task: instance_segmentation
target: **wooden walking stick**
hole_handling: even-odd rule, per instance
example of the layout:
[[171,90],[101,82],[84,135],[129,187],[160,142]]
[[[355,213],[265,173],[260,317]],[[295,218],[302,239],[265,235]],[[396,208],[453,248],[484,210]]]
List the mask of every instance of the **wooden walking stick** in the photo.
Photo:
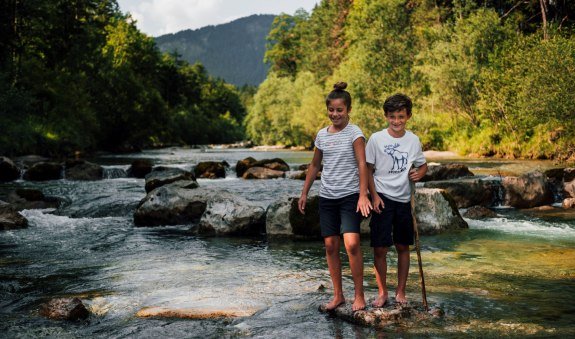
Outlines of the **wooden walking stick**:
[[415,212],[415,183],[412,181],[410,181],[411,195],[411,209],[413,222],[413,226],[415,235],[415,246],[418,260],[420,281],[422,289],[422,297],[424,306],[426,311],[429,311],[426,295],[425,281],[423,272],[421,255],[420,251],[420,247],[418,230]]

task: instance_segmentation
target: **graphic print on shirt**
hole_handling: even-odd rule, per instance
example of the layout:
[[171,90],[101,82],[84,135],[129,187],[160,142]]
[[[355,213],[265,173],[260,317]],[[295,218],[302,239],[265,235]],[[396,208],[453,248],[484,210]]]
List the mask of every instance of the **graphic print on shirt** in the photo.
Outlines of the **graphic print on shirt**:
[[384,145],[384,149],[385,153],[391,157],[393,164],[392,169],[388,172],[391,174],[395,174],[400,173],[406,170],[408,162],[409,156],[408,152],[403,152],[396,150],[400,145],[396,143],[392,145]]

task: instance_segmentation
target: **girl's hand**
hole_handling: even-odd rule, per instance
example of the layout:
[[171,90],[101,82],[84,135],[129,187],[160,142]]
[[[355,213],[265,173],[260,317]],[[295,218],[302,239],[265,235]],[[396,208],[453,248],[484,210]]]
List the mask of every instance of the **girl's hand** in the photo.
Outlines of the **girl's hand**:
[[372,208],[372,206],[368,198],[364,195],[360,195],[357,206],[356,212],[361,212],[362,216],[367,217],[368,217]]
[[303,194],[302,194],[299,199],[298,202],[298,208],[301,214],[305,214],[305,207],[307,199],[307,195]]
[[373,194],[372,202],[373,204],[373,208],[376,213],[381,213],[384,208],[385,208],[383,200],[381,199],[377,193],[375,194]]

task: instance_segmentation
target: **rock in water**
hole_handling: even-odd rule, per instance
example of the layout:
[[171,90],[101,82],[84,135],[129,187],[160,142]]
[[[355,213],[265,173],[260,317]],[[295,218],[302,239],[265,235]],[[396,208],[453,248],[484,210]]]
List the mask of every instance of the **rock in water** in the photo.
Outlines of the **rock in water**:
[[547,179],[542,173],[535,171],[516,177],[505,177],[502,182],[505,192],[505,204],[517,208],[531,208],[543,205],[551,204],[553,201],[552,193],[548,186]]
[[257,309],[217,309],[195,308],[177,308],[155,307],[146,307],[137,312],[136,316],[142,318],[154,317],[159,318],[168,318],[191,319],[208,319],[229,318],[246,317],[251,316],[257,312]]
[[467,218],[474,219],[478,219],[493,218],[497,217],[497,214],[493,211],[483,206],[476,205],[468,209],[462,216]]
[[441,316],[443,312],[436,308],[426,312],[422,304],[410,302],[408,305],[392,304],[388,303],[386,306],[381,308],[375,308],[369,307],[364,310],[358,311],[352,311],[350,302],[331,311],[327,311],[324,305],[319,307],[320,312],[327,313],[341,319],[352,323],[381,329],[393,325],[397,325],[408,322],[424,322]]
[[77,298],[58,298],[50,300],[48,303],[42,305],[40,311],[41,315],[51,319],[58,320],[76,320],[85,319],[89,316],[89,312],[83,304],[81,300]]

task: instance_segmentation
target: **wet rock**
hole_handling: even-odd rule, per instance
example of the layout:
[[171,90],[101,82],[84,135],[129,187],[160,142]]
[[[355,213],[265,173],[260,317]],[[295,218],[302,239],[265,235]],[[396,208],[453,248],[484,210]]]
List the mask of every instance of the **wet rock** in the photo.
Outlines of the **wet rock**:
[[20,171],[18,167],[16,166],[12,160],[6,157],[0,156],[0,182],[6,182],[13,181],[19,179],[20,175]]
[[269,179],[282,178],[285,176],[285,172],[262,167],[251,167],[243,174],[242,178],[247,179]]
[[146,178],[144,177],[152,171],[152,169],[153,165],[151,161],[147,159],[137,159],[132,162],[132,163],[127,172],[128,175],[132,177],[139,178]]
[[197,182],[193,181],[182,180],[162,186],[151,191],[147,195],[139,204],[134,214],[134,222],[136,226],[153,226],[168,225],[189,224],[198,221],[204,212],[209,198],[218,193],[207,189],[197,188]]
[[473,219],[479,219],[492,218],[497,217],[497,214],[493,211],[483,206],[474,206],[470,208],[463,214],[463,217]]
[[426,188],[436,188],[446,190],[455,201],[458,208],[466,208],[477,205],[486,206],[494,206],[499,199],[499,194],[501,190],[501,181],[497,178],[465,178],[461,179],[458,179],[442,181],[434,181],[426,182],[422,185]]
[[209,161],[207,162],[201,162],[196,165],[194,169],[194,173],[197,178],[207,178],[212,179],[221,178],[225,178],[226,174],[226,168],[227,162],[219,162]]
[[428,170],[426,174],[421,180],[423,182],[432,181],[447,180],[460,178],[465,177],[474,176],[474,174],[470,171],[466,165],[460,164],[442,164],[440,165],[429,165]]
[[36,181],[57,180],[62,178],[62,172],[63,168],[61,164],[52,162],[40,162],[33,165],[25,172],[24,177],[25,180]]
[[265,209],[241,197],[237,196],[225,191],[221,191],[210,196],[207,202],[205,211],[201,218],[198,229],[198,233],[204,235],[216,236],[245,235],[255,235],[259,234],[264,230],[265,224]]
[[103,177],[103,167],[97,164],[85,161],[86,160],[70,160],[65,162],[65,175],[66,179],[71,180],[86,181],[90,181],[101,180]]
[[251,157],[247,158],[237,162],[236,167],[236,171],[237,177],[244,177],[244,174],[251,168],[256,167],[260,167],[265,168],[276,171],[280,171],[285,172],[290,170],[288,164],[283,160],[279,158],[269,159],[265,159],[258,161]]
[[40,311],[41,315],[50,319],[57,320],[70,320],[74,321],[88,318],[89,312],[80,299],[76,298],[57,298],[51,300],[47,303],[42,305]]
[[243,307],[239,309],[234,308],[226,309],[198,308],[178,308],[156,307],[145,307],[137,312],[135,316],[142,318],[147,318],[151,317],[156,318],[166,318],[189,319],[212,319],[229,318],[248,317],[253,315],[260,310],[256,309]]
[[249,157],[244,159],[237,162],[236,167],[236,174],[238,178],[243,176],[243,175],[253,164],[257,162],[257,160],[252,157]]
[[532,172],[516,177],[503,177],[502,184],[505,190],[505,204],[517,208],[530,208],[543,205],[551,204],[553,201],[553,195],[548,185],[546,177],[540,172]]
[[380,329],[393,325],[401,325],[416,322],[420,323],[430,321],[443,315],[443,311],[433,308],[431,312],[426,312],[423,306],[419,303],[412,302],[407,305],[403,305],[391,303],[384,307],[380,308],[374,308],[368,307],[367,309],[359,311],[352,311],[350,302],[341,306],[332,311],[327,311],[323,305],[319,307],[319,312],[328,313],[333,316],[352,323],[364,326]]
[[562,192],[564,197],[568,197],[575,198],[575,178],[574,180],[567,182],[564,183]]
[[14,159],[15,162],[21,164],[25,167],[31,166],[37,163],[42,162],[47,162],[51,159],[37,155],[28,155],[24,156],[21,156]]
[[562,207],[566,209],[575,208],[575,198],[565,198],[562,203]]
[[[307,168],[306,170],[296,171],[290,173],[289,177],[290,179],[301,180],[305,180],[308,172]],[[321,179],[321,172],[318,172],[316,176],[315,180],[317,180]]]
[[183,180],[190,181],[195,181],[195,176],[190,172],[182,169],[176,168],[157,167],[150,173],[145,176],[145,186],[146,194],[157,188],[174,182]]
[[306,205],[306,213],[302,215],[299,210],[297,205],[299,198],[293,197],[285,198],[272,203],[268,208],[266,214],[266,234],[271,237],[280,237],[285,236],[294,237],[302,237],[321,238],[321,233],[319,223],[319,195],[309,196]]
[[0,230],[8,230],[19,229],[28,227],[28,220],[21,215],[13,206],[4,202],[0,201]]
[[457,208],[455,201],[446,190],[422,188],[417,188],[415,196],[415,212],[417,223],[419,233],[424,235],[429,234],[436,234],[447,230],[462,229],[468,228],[468,224],[462,218]]
[[20,211],[26,209],[41,209],[58,208],[61,203],[60,199],[53,197],[46,197],[41,190],[33,189],[29,189],[23,188],[21,189],[17,189],[9,193],[7,197],[7,201],[17,210]]

